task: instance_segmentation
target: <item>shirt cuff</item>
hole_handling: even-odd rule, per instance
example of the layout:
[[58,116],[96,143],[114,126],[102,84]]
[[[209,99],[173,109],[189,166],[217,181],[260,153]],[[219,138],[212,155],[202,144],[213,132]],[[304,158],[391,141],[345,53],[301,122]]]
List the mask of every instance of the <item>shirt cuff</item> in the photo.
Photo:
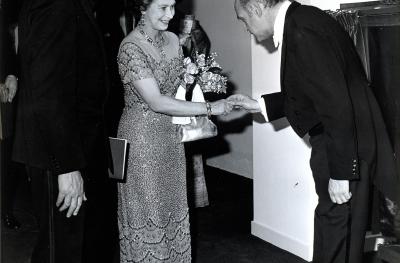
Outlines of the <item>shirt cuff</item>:
[[266,121],[266,122],[270,122],[269,121],[266,108],[265,100],[262,98],[261,98],[257,99],[257,100],[261,110],[261,114],[263,115]]

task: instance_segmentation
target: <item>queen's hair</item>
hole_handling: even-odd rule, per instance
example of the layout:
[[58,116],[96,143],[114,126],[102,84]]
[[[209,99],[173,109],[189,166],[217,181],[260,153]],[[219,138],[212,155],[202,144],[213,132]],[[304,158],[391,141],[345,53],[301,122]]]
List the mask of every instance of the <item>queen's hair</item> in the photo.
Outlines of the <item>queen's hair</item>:
[[140,11],[145,11],[154,0],[141,0],[137,1],[139,4]]
[[126,3],[125,8],[126,12],[133,13],[139,13],[145,11],[146,11],[149,6],[154,0],[127,0]]

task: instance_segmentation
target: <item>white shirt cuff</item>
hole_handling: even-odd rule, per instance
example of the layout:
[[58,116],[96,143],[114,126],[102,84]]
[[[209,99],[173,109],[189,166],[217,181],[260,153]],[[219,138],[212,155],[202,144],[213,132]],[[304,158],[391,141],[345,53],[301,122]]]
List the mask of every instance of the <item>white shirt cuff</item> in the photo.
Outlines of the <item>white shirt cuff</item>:
[[261,110],[261,113],[264,117],[267,123],[268,122],[269,122],[268,116],[267,114],[265,100],[262,98],[261,98],[257,99],[257,100]]

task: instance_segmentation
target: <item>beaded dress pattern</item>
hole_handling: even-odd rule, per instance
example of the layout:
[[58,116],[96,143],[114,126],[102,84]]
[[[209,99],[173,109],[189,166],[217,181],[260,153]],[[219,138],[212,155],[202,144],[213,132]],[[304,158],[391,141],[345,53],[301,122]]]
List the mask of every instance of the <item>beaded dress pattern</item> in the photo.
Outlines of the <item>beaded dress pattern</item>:
[[[187,197],[185,157],[183,144],[179,142],[176,125],[172,124],[170,116],[154,112],[136,91],[133,82],[137,80],[153,78],[157,81],[161,94],[170,96],[174,96],[179,85],[183,58],[181,51],[178,57],[156,59],[147,52],[148,44],[139,39],[134,38],[128,42],[123,42],[119,50],[118,61],[120,75],[124,86],[125,98],[125,105],[118,129],[118,137],[127,139],[129,143],[129,149],[126,182],[118,184],[118,220],[120,235],[120,262],[191,262],[190,230]],[[163,34],[172,34],[167,31]]]

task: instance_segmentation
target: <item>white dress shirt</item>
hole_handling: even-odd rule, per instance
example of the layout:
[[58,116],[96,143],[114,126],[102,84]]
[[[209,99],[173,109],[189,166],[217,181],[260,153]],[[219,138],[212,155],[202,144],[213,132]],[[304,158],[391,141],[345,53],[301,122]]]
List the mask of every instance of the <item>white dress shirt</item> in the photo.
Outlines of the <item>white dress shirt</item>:
[[[279,53],[281,53],[281,46],[283,38],[284,28],[285,19],[287,11],[291,3],[289,0],[285,0],[282,4],[278,11],[276,18],[274,22],[274,28],[273,41],[275,46],[278,50]],[[257,99],[261,110],[261,112],[267,122],[269,121],[266,109],[265,100],[262,98]]]

